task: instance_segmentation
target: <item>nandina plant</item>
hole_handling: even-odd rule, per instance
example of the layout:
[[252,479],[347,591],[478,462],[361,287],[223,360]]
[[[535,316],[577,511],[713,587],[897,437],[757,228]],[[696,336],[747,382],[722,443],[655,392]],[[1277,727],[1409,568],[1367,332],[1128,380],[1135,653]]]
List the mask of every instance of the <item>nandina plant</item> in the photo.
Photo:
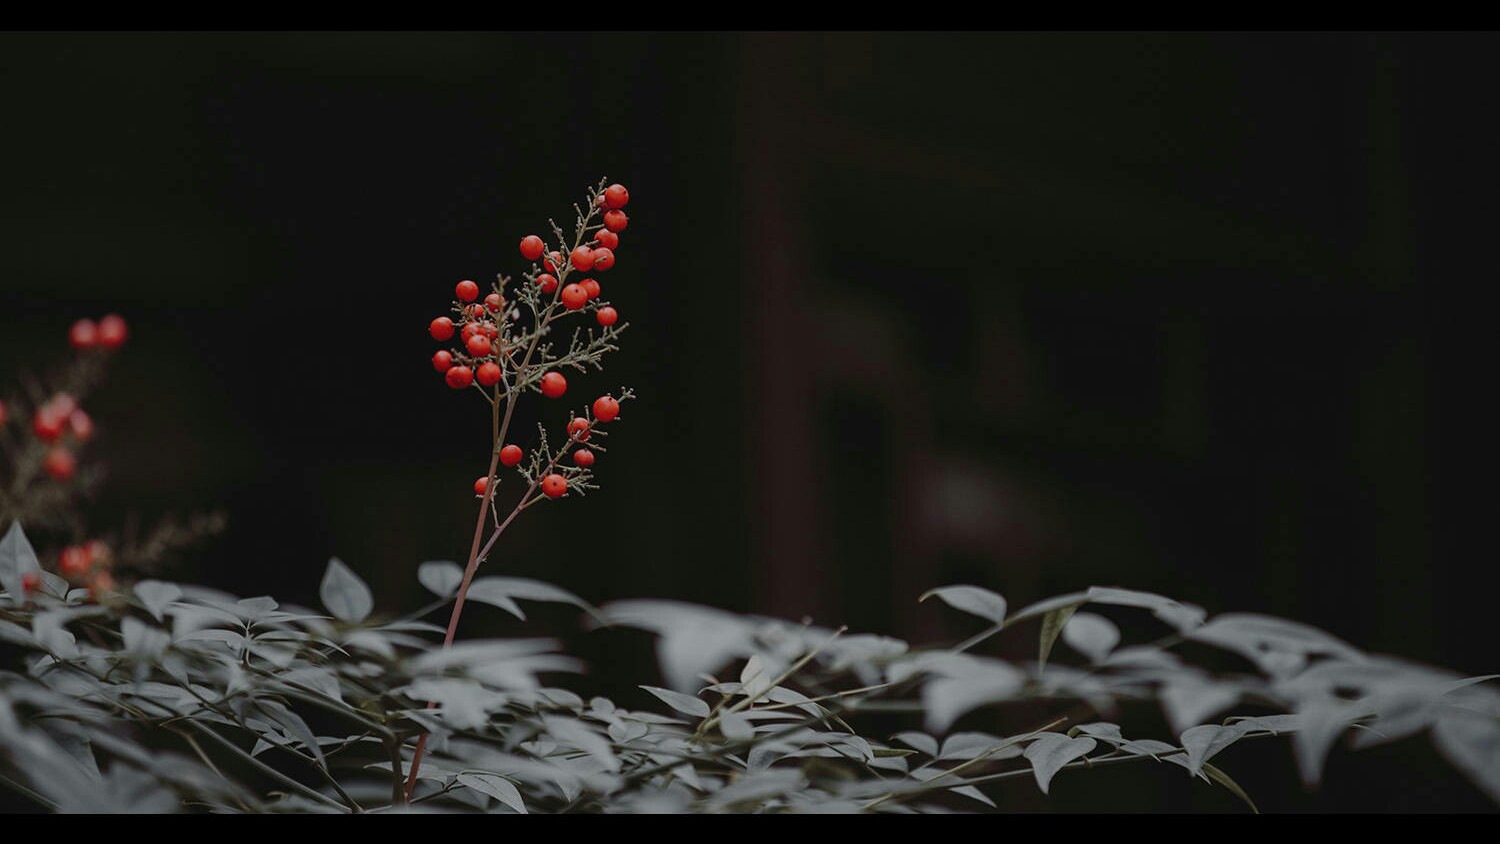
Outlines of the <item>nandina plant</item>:
[[[975,585],[944,585],[922,595],[974,619],[975,633],[960,642],[918,645],[881,635],[737,614],[674,601],[620,600],[597,608],[565,589],[525,578],[476,574],[503,532],[526,509],[590,490],[604,437],[630,392],[599,396],[568,413],[553,448],[544,423],[529,444],[509,432],[517,401],[536,392],[545,404],[568,395],[564,373],[596,367],[624,326],[592,277],[613,265],[629,193],[601,180],[577,215],[571,244],[554,224],[552,244],[530,234],[519,245],[531,268],[517,284],[502,277],[486,292],[471,280],[457,283],[452,310],[429,325],[441,348],[432,361],[450,388],[478,391],[492,412],[487,472],[471,482],[479,506],[467,561],[423,562],[414,575],[437,601],[404,617],[381,615],[369,587],[338,559],[330,560],[320,586],[321,610],[151,579],[101,583],[109,558],[77,539],[61,551],[37,554],[21,521],[51,532],[82,517],[77,501],[55,488],[85,474],[37,469],[51,449],[87,440],[73,424],[79,386],[39,390],[3,405],[5,515],[0,543],[0,806],[67,812],[784,812],[931,813],[994,809],[1016,783],[1081,789],[1094,767],[1133,763],[1156,777],[1186,774],[1255,808],[1253,799],[1228,772],[1240,741],[1288,736],[1301,780],[1314,787],[1337,744],[1356,750],[1423,735],[1483,792],[1500,803],[1500,695],[1489,681],[1362,651],[1310,625],[1249,613],[1216,613],[1154,593],[1098,586],[1012,608],[1001,594]],[[605,636],[613,627],[654,633],[661,678],[586,701],[560,683],[586,666],[546,638],[454,641],[465,600],[491,604],[524,619],[523,601],[572,603]],[[1035,659],[1014,660],[983,653],[994,637],[1024,626],[1035,629]],[[575,331],[565,349],[547,339],[564,319],[591,316],[601,330]],[[95,355],[86,327],[69,333],[81,355]],[[1127,640],[1121,620],[1161,629]],[[506,477],[518,492],[498,505]],[[447,609],[446,628],[426,619]]]
[[[549,448],[546,427],[538,424],[538,439],[529,452],[508,440],[513,414],[520,399],[531,391],[554,401],[568,394],[564,367],[587,373],[590,366],[602,370],[602,359],[629,323],[618,324],[618,312],[601,297],[602,285],[592,277],[570,282],[575,273],[603,273],[612,267],[627,220],[628,189],[602,179],[576,211],[571,245],[559,226],[549,219],[556,249],[536,234],[525,235],[518,246],[522,257],[533,264],[518,286],[502,274],[480,301],[480,286],[470,279],[457,283],[450,315],[433,318],[428,331],[440,343],[460,339],[460,345],[434,353],[433,364],[452,390],[476,389],[490,407],[491,439],[488,469],[472,485],[479,505],[469,552],[444,636],[443,648],[452,644],[473,578],[501,535],[524,510],[550,499],[563,498],[595,488],[593,467],[608,432],[597,427],[617,419],[621,403],[634,395],[623,387],[617,396],[601,395],[567,418],[559,447]],[[502,484],[501,467],[514,470],[524,488],[503,517],[496,498]],[[573,316],[593,319],[599,328],[575,329],[565,350],[546,338]],[[417,784],[428,735],[423,733],[417,744],[405,789],[408,800]]]

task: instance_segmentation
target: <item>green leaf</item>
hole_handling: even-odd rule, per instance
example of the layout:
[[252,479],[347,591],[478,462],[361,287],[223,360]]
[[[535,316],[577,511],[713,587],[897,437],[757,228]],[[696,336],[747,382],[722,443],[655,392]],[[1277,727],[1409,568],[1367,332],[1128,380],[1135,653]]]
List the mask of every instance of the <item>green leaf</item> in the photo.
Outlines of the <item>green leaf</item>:
[[1220,769],[1210,764],[1205,763],[1202,770],[1214,781],[1225,787],[1247,804],[1254,814],[1260,814],[1258,809],[1254,802],[1236,781]]
[[182,596],[181,589],[174,584],[153,580],[141,580],[132,588],[135,596],[155,619],[159,622],[163,620],[163,612],[168,605]]
[[26,572],[36,570],[40,568],[35,552],[25,535],[18,521],[13,521],[5,536],[0,541],[0,588],[7,592],[12,602],[18,605],[23,604],[25,600],[23,580]]
[[429,561],[421,563],[418,569],[418,581],[426,588],[441,598],[448,598],[455,595],[463,578],[463,568],[454,562],[446,561]]
[[519,813],[526,815],[527,811],[519,791],[509,780],[496,774],[484,773],[460,773],[457,777],[458,783],[494,798]]
[[999,626],[1004,623],[1007,607],[1007,601],[998,594],[982,588],[968,585],[954,585],[932,589],[920,596],[919,603],[935,595],[953,608],[981,617]]
[[639,687],[654,695],[676,711],[696,717],[705,718],[709,716],[710,710],[706,702],[696,697],[666,689],[643,685]]
[[1073,604],[1050,610],[1043,618],[1040,636],[1039,659],[1039,670],[1045,667],[1046,661],[1055,642],[1064,627],[1076,611],[1080,604]]
[[367,617],[373,608],[373,598],[369,587],[340,560],[336,556],[330,560],[320,587],[320,598],[326,608],[336,617],[346,622],[357,623]]
[[1044,733],[1028,745],[1023,755],[1032,765],[1035,778],[1043,794],[1049,793],[1050,780],[1062,767],[1094,750],[1098,743],[1093,738],[1083,737],[1071,738],[1055,733]]

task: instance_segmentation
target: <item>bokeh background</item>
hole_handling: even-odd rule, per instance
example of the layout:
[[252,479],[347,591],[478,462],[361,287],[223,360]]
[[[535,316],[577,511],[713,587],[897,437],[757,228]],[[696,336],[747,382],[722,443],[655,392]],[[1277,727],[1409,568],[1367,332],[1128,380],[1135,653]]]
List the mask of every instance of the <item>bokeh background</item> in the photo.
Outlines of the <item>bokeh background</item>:
[[[228,531],[169,561],[162,575],[310,604],[329,555],[348,561],[393,612],[422,604],[415,564],[465,555],[475,512],[469,486],[486,464],[488,412],[474,396],[453,394],[431,370],[427,322],[446,308],[455,281],[522,271],[516,241],[560,220],[602,174],[631,188],[630,225],[603,289],[632,326],[604,374],[572,379],[572,401],[630,384],[641,394],[614,426],[599,493],[527,514],[489,566],[558,583],[593,601],[663,596],[931,641],[971,634],[970,620],[915,600],[928,587],[966,581],[1001,591],[1015,605],[1097,583],[1154,590],[1219,611],[1262,611],[1314,623],[1360,646],[1478,674],[1495,670],[1490,316],[1482,293],[1493,281],[1496,38],[1464,35],[672,33],[228,33],[0,34],[0,377],[48,369],[73,318],[119,311],[134,331],[108,385],[90,401],[109,478],[88,510],[99,531],[222,509]],[[1420,741],[1333,758],[1324,790],[1304,792],[1284,742],[1237,748],[1223,760],[1265,809],[1281,811],[1491,810],[1492,806]],[[1006,810],[1236,810],[1234,797],[1164,770],[1113,769],[1059,782],[1050,801],[1021,786],[996,793]],[[480,608],[464,631],[560,632],[597,665],[587,682],[625,697],[652,669],[645,639],[579,631],[570,611],[523,626]],[[1035,646],[1027,630],[1005,652],[1025,658]],[[531,402],[516,430],[533,432],[539,402]],[[567,410],[549,403],[541,418],[559,426]]]

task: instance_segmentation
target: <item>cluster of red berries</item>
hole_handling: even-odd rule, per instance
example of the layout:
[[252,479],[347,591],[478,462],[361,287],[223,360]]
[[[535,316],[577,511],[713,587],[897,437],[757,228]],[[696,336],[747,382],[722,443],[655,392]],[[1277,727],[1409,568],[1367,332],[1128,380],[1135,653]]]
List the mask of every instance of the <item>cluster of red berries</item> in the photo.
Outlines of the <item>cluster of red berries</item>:
[[[592,405],[594,422],[582,417],[573,417],[567,427],[570,443],[583,443],[587,441],[595,424],[611,422],[618,417],[620,408],[618,401],[613,396],[605,395],[596,399]],[[540,483],[543,493],[552,498],[558,498],[567,491],[567,480],[563,475],[555,472],[544,476]],[[514,444],[507,444],[500,451],[500,463],[506,467],[514,467],[524,459],[524,452],[521,447]],[[575,450],[572,456],[574,464],[582,468],[590,467],[595,463],[596,455],[590,448],[585,447]],[[473,488],[477,496],[484,495],[488,487],[489,478],[481,477],[476,480]]]
[[430,322],[429,333],[434,339],[444,342],[459,334],[464,349],[457,355],[444,349],[433,354],[432,363],[435,370],[444,374],[447,385],[454,389],[465,389],[477,380],[484,387],[494,386],[502,379],[502,369],[497,361],[504,355],[508,356],[510,350],[503,350],[499,342],[500,330],[495,320],[504,319],[505,300],[497,289],[486,295],[482,303],[478,302],[480,289],[472,280],[462,280],[455,286],[455,293],[460,304],[460,323],[456,324],[450,317],[439,317]]
[[69,342],[72,347],[79,350],[113,350],[123,345],[128,335],[127,324],[123,318],[114,314],[103,316],[97,323],[88,319],[80,319],[71,326],[69,333]]
[[76,457],[67,444],[81,445],[92,437],[94,428],[91,418],[78,405],[73,397],[65,393],[58,393],[36,409],[32,419],[32,430],[38,439],[51,446],[42,464],[46,472],[56,480],[65,481],[73,477],[77,467]]
[[[86,585],[95,599],[114,589],[114,581],[109,569],[112,557],[109,547],[101,540],[93,540],[83,544],[67,546],[59,553],[58,572],[71,583],[77,585]],[[27,593],[36,593],[42,587],[42,579],[39,570],[30,570],[23,575],[22,586]]]

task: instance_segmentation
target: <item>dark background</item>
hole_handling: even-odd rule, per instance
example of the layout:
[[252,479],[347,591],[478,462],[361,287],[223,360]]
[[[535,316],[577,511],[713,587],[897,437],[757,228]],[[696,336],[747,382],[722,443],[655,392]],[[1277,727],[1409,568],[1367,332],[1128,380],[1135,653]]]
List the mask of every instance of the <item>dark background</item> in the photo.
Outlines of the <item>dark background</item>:
[[[604,375],[572,379],[571,401],[630,384],[641,394],[614,426],[599,494],[527,512],[488,567],[553,581],[591,599],[671,597],[929,641],[971,634],[970,620],[914,599],[935,584],[976,582],[1020,604],[1097,583],[1155,590],[1220,611],[1263,611],[1316,624],[1360,646],[1477,673],[1495,671],[1490,316],[1482,295],[1493,279],[1497,40],[1492,36],[1096,34],[5,34],[0,42],[0,373],[47,370],[72,319],[118,310],[134,330],[108,385],[90,400],[109,477],[89,511],[98,531],[221,507],[229,530],[172,561],[162,575],[311,604],[326,559],[335,553],[371,582],[382,608],[408,611],[424,601],[413,570],[422,559],[464,559],[475,513],[469,486],[486,465],[488,411],[474,396],[452,393],[431,370],[427,321],[445,310],[455,281],[523,270],[515,243],[568,210],[602,174],[631,188],[630,225],[603,289],[632,326]],[[1336,750],[1324,790],[1304,793],[1284,742],[1234,749],[1223,762],[1270,811],[1486,810],[1492,806],[1419,739],[1359,755]],[[1168,770],[1111,769],[1060,781],[1048,802],[1023,785],[995,790],[1005,809],[1235,810],[1234,798]],[[599,669],[590,681],[627,698],[650,664],[644,639],[568,633]],[[465,633],[519,629],[482,607],[466,618]],[[1005,653],[1030,655],[1034,631],[1019,631]],[[573,614],[541,615],[557,633],[573,630]],[[534,401],[515,430],[534,432]]]

